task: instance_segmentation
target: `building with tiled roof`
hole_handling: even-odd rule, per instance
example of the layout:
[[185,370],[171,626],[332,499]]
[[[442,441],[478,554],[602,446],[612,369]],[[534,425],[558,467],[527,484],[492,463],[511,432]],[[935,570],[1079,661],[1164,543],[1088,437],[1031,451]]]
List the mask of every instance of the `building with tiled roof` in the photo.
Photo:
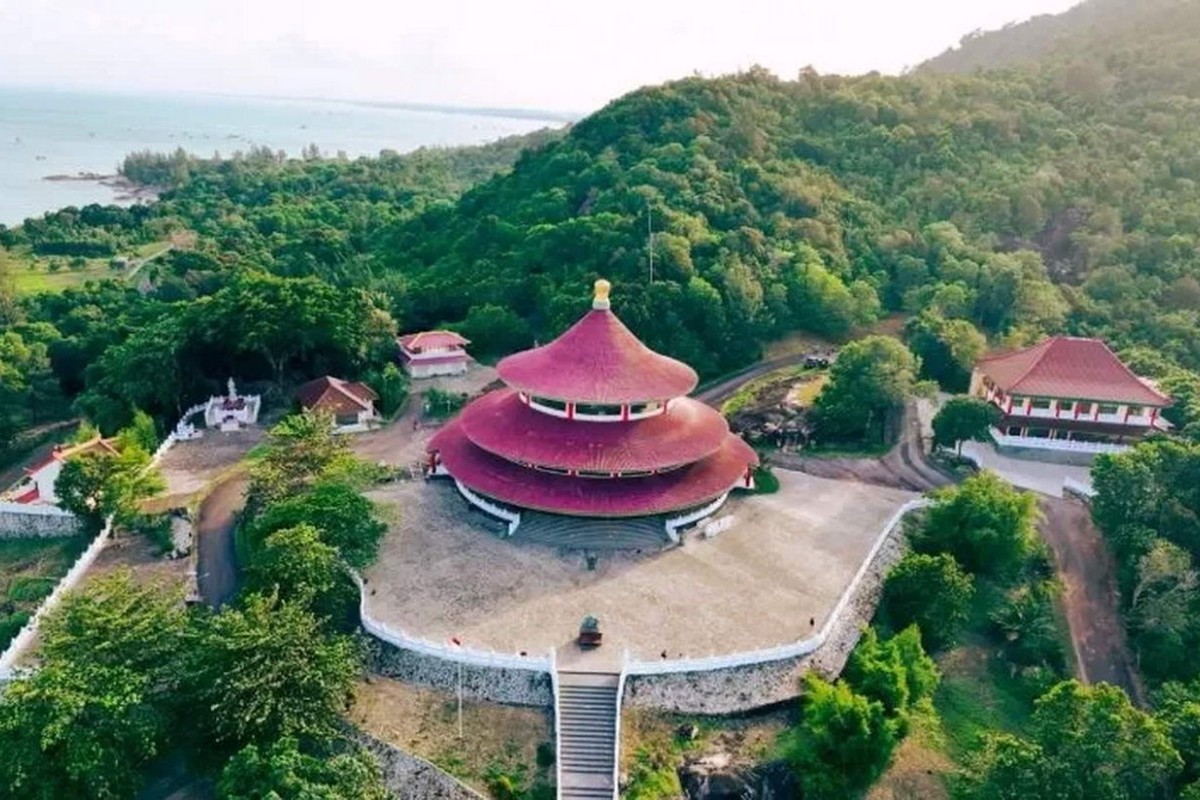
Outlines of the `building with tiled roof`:
[[465,349],[471,342],[454,331],[435,330],[404,335],[397,339],[400,361],[406,371],[413,378],[425,378],[443,375],[456,375],[466,371],[471,360]]
[[1095,339],[1057,336],[1025,349],[980,359],[973,372],[970,393],[995,405],[1003,416],[991,435],[999,447],[1035,451],[1080,454],[1085,459],[1099,453],[1120,451],[1155,430],[1166,430],[1169,426],[1159,413],[1173,401],[1150,382],[1134,374],[1102,341]]
[[302,385],[296,392],[297,400],[305,411],[331,415],[335,425],[340,432],[365,430],[379,419],[375,404],[378,399],[377,393],[364,383],[345,381],[327,375]]
[[117,451],[111,440],[102,438],[98,435],[82,443],[66,445],[57,445],[44,457],[24,468],[24,475],[20,481],[6,493],[12,502],[27,505],[39,504],[56,505],[58,500],[54,488],[63,465],[68,459],[93,452],[108,455],[116,455]]
[[468,502],[506,521],[511,535],[526,512],[587,518],[652,520],[673,539],[680,527],[714,512],[734,488],[750,488],[758,454],[731,431],[719,412],[686,396],[697,384],[697,375],[689,366],[648,349],[610,310],[607,281],[597,281],[592,310],[554,342],[504,358],[496,369],[507,386],[476,399],[433,437],[428,446],[430,474],[451,477]]

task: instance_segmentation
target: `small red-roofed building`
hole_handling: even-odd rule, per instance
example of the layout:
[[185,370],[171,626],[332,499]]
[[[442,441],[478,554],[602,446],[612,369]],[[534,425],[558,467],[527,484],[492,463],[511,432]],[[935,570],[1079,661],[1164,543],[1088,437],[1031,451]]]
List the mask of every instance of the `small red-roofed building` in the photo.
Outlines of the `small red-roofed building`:
[[56,445],[46,457],[26,467],[22,479],[5,494],[10,502],[25,505],[56,505],[58,500],[55,490],[55,485],[64,463],[70,458],[93,452],[116,456],[117,452],[111,441],[97,436],[85,442],[69,445]]
[[364,383],[345,381],[328,375],[303,384],[297,391],[296,396],[304,411],[328,414],[332,416],[337,431],[346,433],[366,430],[380,419],[375,404],[378,399],[377,393]]
[[426,378],[447,375],[455,375],[465,373],[471,359],[465,348],[471,342],[454,331],[436,330],[408,334],[398,338],[400,362],[411,378]]
[[[429,475],[451,477],[465,500],[504,522],[511,536],[532,517],[545,530],[561,531],[565,538],[588,520],[614,521],[656,532],[662,541],[678,541],[680,529],[714,514],[734,489],[751,489],[759,455],[730,429],[720,412],[688,396],[698,383],[697,373],[686,364],[648,349],[610,310],[608,281],[597,281],[592,309],[560,337],[545,345],[501,359],[496,370],[506,386],[477,398],[435,434],[427,446]],[[603,537],[590,545],[605,546]]]
[[1136,375],[1099,339],[1057,336],[1025,349],[984,358],[974,366],[969,393],[996,405],[1003,417],[990,433],[998,448],[1021,451],[1059,461],[1086,462],[1099,453],[1120,452],[1152,432],[1168,430],[1170,426],[1160,414],[1173,401],[1150,381]]

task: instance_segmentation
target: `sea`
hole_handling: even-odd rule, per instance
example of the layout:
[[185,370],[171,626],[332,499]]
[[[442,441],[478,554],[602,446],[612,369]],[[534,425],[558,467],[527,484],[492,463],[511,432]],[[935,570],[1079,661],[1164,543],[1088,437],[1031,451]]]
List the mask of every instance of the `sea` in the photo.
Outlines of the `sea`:
[[258,145],[295,155],[312,143],[325,154],[376,155],[387,148],[401,153],[423,146],[450,146],[483,143],[505,136],[565,125],[571,116],[544,112],[504,109],[463,109],[333,100],[222,96],[197,94],[144,95],[0,87],[0,224],[12,225],[64,206],[114,202],[123,196],[120,190],[93,180],[45,180],[51,176],[76,176],[82,173],[113,175],[127,153],[142,150],[170,152],[180,147],[199,156],[228,155]]

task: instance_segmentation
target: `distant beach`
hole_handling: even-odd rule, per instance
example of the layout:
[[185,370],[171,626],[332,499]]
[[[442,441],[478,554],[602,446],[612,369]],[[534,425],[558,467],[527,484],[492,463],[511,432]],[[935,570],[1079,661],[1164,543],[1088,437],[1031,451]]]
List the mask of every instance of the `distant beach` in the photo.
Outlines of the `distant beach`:
[[91,172],[80,172],[73,175],[57,174],[44,176],[42,180],[55,182],[66,181],[80,181],[94,183],[111,189],[114,194],[112,202],[122,205],[151,202],[157,199],[164,187],[149,186],[137,183],[118,173],[108,174],[103,174]]
[[451,146],[486,142],[509,135],[563,125],[570,115],[530,111],[494,109],[452,109],[401,104],[308,99],[249,98],[203,95],[135,95],[0,88],[0,224],[10,225],[68,205],[147,202],[157,197],[157,189],[134,185],[116,173],[123,156],[137,150],[173,151],[179,147],[204,157],[264,146],[295,155],[312,143],[331,156],[341,152],[350,157],[378,154],[383,149],[405,152],[423,146]]

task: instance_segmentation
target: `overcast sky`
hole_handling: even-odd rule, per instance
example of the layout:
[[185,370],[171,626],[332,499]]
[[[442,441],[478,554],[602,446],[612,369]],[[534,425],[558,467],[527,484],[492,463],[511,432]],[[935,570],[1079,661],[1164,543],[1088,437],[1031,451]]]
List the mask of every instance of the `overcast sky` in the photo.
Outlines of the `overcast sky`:
[[1069,8],[1078,0],[701,0],[421,0],[0,0],[0,83],[40,86],[311,96],[589,111],[632,88],[694,73],[721,74],[758,63],[787,78],[809,63],[825,73],[897,72],[953,45],[966,33]]

